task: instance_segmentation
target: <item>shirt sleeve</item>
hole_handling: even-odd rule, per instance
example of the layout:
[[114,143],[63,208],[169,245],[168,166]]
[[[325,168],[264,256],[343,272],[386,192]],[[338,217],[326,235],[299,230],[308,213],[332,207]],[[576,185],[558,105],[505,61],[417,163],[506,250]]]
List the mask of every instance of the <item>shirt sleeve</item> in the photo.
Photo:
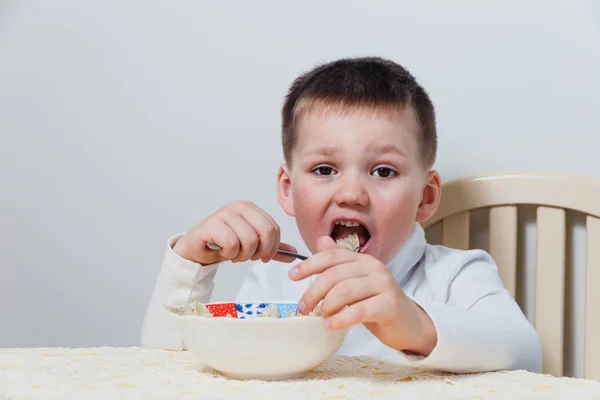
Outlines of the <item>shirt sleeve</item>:
[[[414,366],[437,369],[458,373],[484,372],[502,370],[526,370],[531,372],[540,373],[542,368],[542,350],[538,335],[508,291],[503,286],[494,261],[486,252],[478,250],[459,252],[444,260],[432,263],[426,270],[429,291],[440,296],[415,296],[411,298],[430,316],[437,331],[438,341],[430,356],[422,357],[404,354]],[[444,268],[444,271],[434,269]]]
[[169,316],[163,305],[182,305],[188,301],[188,297],[194,285],[190,301],[208,302],[214,287],[214,278],[219,264],[204,266],[182,258],[173,251],[173,246],[182,235],[180,234],[169,239],[166,251],[146,312],[141,335],[141,346],[148,348],[158,348],[172,350],[183,350],[185,346],[177,333]]

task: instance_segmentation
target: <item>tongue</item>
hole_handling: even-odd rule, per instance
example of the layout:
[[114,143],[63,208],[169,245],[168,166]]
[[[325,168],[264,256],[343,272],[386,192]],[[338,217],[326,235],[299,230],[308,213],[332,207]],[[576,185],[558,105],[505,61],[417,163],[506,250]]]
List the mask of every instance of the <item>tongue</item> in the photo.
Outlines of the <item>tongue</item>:
[[335,225],[331,237],[336,241],[347,237],[353,234],[357,234],[359,241],[361,247],[364,246],[370,237],[368,231],[362,225],[349,227],[342,225]]

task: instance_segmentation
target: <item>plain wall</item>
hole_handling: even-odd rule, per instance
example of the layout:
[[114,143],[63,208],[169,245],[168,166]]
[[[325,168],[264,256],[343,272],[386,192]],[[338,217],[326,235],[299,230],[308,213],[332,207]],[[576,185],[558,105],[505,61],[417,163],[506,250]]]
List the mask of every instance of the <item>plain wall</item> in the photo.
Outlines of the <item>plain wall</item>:
[[[461,1],[279,2],[117,1],[87,2],[60,0],[51,1],[0,1],[0,346],[58,346],[137,345],[144,312],[170,235],[185,231],[231,199],[250,199],[271,213],[282,227],[282,238],[306,252],[293,221],[281,211],[275,196],[275,175],[280,162],[280,107],[289,84],[298,74],[322,62],[345,56],[378,55],[388,57],[406,66],[428,90],[437,108],[440,150],[436,167],[446,180],[468,175],[509,170],[540,170],[565,172],[600,177],[600,100],[600,1],[513,1],[495,2]],[[232,298],[243,275],[244,265],[226,266],[219,271],[214,299]]]

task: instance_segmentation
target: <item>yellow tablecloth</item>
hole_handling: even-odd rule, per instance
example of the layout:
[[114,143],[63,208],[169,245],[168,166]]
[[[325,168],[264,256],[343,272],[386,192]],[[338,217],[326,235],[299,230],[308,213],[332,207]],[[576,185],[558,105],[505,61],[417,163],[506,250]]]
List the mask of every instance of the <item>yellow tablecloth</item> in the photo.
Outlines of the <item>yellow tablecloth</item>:
[[520,371],[470,375],[455,375],[411,370],[404,367],[380,362],[371,358],[337,357],[330,360],[304,378],[290,381],[272,382],[231,380],[197,363],[189,352],[177,352],[131,348],[96,348],[84,349],[41,348],[37,349],[0,349],[0,399],[199,399],[252,399],[256,400],[281,399],[326,399],[330,400],[379,398],[384,399],[585,399],[600,399],[600,382],[538,375]]

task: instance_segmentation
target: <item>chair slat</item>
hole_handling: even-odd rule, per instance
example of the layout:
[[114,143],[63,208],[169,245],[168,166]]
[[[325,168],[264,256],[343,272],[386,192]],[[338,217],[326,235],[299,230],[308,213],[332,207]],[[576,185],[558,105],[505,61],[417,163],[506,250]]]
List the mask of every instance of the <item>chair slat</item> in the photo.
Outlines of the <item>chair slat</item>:
[[442,223],[440,222],[432,226],[427,227],[425,230],[426,242],[432,245],[437,245],[441,244],[441,241]]
[[537,252],[535,315],[535,327],[540,337],[542,343],[544,356],[543,363],[543,372],[557,376],[563,376],[564,330],[566,240],[566,215],[565,210],[547,207],[537,207]]
[[586,229],[587,233],[586,246],[586,275],[585,328],[585,343],[584,378],[587,379],[600,380],[600,312],[598,308],[600,307],[600,290],[598,289],[600,285],[600,219],[594,217],[588,216],[586,220]]
[[517,234],[518,228],[517,224],[518,220],[517,206],[501,206],[499,207],[492,207],[489,212],[489,252],[498,265],[499,273],[504,285],[514,298],[516,294],[517,278]]
[[463,212],[444,219],[442,223],[442,245],[452,248],[464,250],[469,249],[470,212]]

